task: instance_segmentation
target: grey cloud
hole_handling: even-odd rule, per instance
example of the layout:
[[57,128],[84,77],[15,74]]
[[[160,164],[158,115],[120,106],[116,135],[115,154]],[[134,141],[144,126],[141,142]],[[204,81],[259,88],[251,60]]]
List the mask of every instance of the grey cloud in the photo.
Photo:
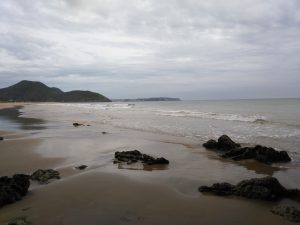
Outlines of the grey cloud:
[[[65,90],[83,88],[101,92],[113,98],[141,97],[167,95],[192,99],[200,98],[247,97],[300,97],[300,92],[295,84],[300,83],[300,2],[296,0],[225,0],[198,1],[194,0],[125,0],[55,0],[51,1],[11,0],[2,0],[0,4],[0,88],[23,79],[41,80],[52,86],[57,86]],[[277,92],[280,87],[281,93]]]

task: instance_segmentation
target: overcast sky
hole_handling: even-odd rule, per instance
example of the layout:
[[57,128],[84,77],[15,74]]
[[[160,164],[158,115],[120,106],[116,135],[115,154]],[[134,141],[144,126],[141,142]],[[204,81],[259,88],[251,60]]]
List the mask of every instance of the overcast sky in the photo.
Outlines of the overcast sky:
[[88,0],[0,0],[0,88],[7,86],[22,80],[39,80],[50,86],[56,86],[65,91],[76,89],[97,91],[111,98],[127,98],[165,96],[187,99],[257,98],[276,97],[300,97],[300,0],[294,0]]

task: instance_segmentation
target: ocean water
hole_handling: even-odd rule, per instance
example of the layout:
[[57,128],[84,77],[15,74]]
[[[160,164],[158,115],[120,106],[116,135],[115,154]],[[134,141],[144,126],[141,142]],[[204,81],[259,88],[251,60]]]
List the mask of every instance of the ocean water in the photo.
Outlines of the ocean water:
[[[159,134],[166,134],[178,137],[186,137],[201,142],[207,141],[208,139],[217,138],[223,134],[227,134],[236,141],[249,144],[260,144],[288,151],[293,157],[295,163],[300,165],[300,99],[265,99],[263,100],[233,100],[211,101],[191,101],[157,102],[123,102],[101,103],[46,103],[27,106],[22,109],[18,120],[13,116],[9,116],[10,112],[0,116],[0,121],[2,129],[6,130],[19,128],[24,130],[39,129],[54,126],[66,122],[71,122],[75,120],[86,121],[96,124],[104,124],[111,125],[115,127],[124,128]],[[32,120],[38,124],[32,127]]]
[[227,134],[236,141],[249,144],[261,144],[288,151],[294,158],[294,163],[300,163],[300,99],[262,99],[260,100],[247,100],[193,101],[155,102],[123,102],[101,103],[46,103],[38,105],[27,106],[23,111],[23,117],[41,118],[47,120],[57,120],[61,119],[56,115],[61,115],[61,118],[78,118],[78,114],[82,120],[90,121],[91,123],[108,124],[116,127],[133,129],[145,132],[159,133],[195,139],[201,142],[205,141],[211,138],[217,138],[223,134]]
[[[28,105],[20,109],[21,112],[11,111],[1,111],[0,116],[0,130],[12,130],[28,134],[24,137],[40,138],[41,142],[35,147],[34,151],[46,157],[57,158],[64,158],[64,162],[58,169],[72,168],[77,165],[86,164],[92,169],[125,175],[133,179],[165,184],[184,194],[198,196],[197,186],[221,181],[235,183],[243,179],[270,175],[278,178],[283,185],[292,188],[300,188],[299,170],[300,166],[300,99],[273,99],[271,100],[242,100],[208,101],[149,102],[78,103],[45,103]],[[235,161],[224,159],[212,151],[208,151],[202,147],[202,143],[212,138],[216,139],[223,134],[229,135],[234,141],[250,145],[259,144],[287,151],[292,159],[292,163],[287,163],[267,165],[250,161]],[[114,151],[137,149],[150,155],[166,157],[171,162],[167,169],[148,171],[119,169],[112,162]],[[73,121],[91,125],[78,128],[72,126]],[[107,130],[108,134],[103,136],[102,132]]]

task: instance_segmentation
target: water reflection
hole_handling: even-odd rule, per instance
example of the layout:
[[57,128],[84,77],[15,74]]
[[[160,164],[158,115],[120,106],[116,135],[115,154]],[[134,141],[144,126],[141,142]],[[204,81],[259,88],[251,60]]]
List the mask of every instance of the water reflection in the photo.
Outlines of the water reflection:
[[277,172],[279,171],[283,171],[287,170],[287,168],[278,166],[279,165],[270,165],[261,163],[251,159],[246,160],[236,161],[233,160],[220,157],[217,153],[213,154],[208,154],[208,158],[215,160],[219,160],[225,163],[229,163],[246,168],[247,170],[255,172],[257,174],[272,176]]
[[[14,107],[12,108],[8,108],[0,109],[0,119],[8,122],[7,126],[11,126],[13,124],[17,125],[18,127],[19,128],[23,130],[37,130],[46,129],[45,122],[45,121],[41,119],[31,118],[19,117],[23,114],[19,110],[23,107]],[[1,129],[6,130],[4,129],[9,129],[9,127],[1,127]]]

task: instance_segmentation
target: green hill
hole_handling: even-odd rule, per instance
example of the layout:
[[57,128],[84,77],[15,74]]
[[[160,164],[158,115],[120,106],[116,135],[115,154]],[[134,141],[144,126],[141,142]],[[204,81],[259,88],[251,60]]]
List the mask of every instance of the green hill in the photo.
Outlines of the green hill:
[[32,81],[27,81],[25,80],[6,88],[0,89],[0,101],[6,102],[10,101],[17,102],[110,102],[111,100],[104,96],[100,94],[93,92],[87,91],[83,91],[75,90],[77,91],[64,92],[58,88],[50,87],[40,82]]

